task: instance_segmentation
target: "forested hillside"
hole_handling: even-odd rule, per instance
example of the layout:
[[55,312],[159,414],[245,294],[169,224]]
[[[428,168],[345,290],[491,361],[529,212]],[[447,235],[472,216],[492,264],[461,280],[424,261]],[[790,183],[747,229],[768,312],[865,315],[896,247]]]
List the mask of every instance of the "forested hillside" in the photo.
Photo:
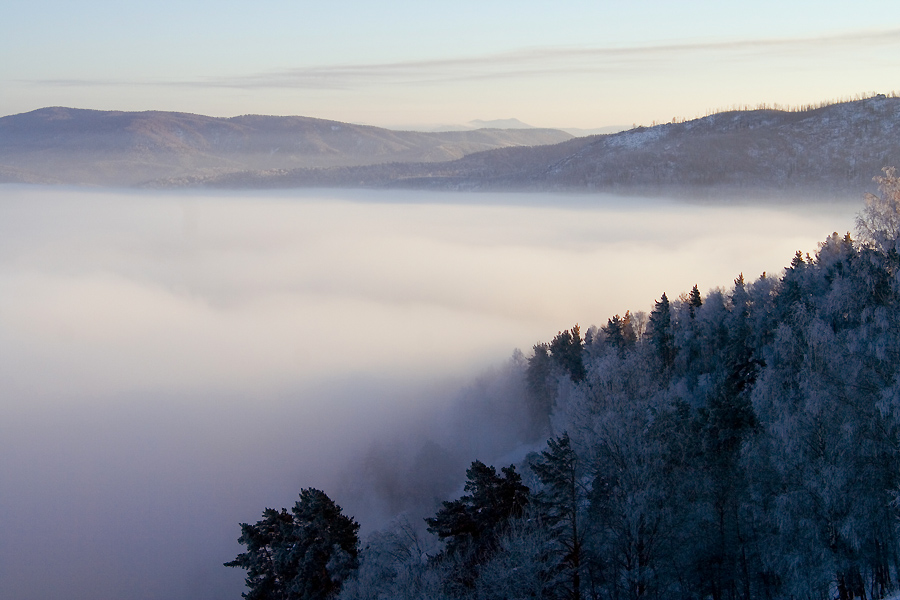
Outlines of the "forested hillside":
[[427,163],[387,163],[374,166],[234,172],[208,177],[162,182],[158,185],[206,185],[218,187],[299,187],[303,186],[390,187],[461,190],[557,190],[704,195],[728,195],[778,191],[811,196],[869,189],[871,175],[886,164],[898,164],[900,153],[900,98],[880,95],[865,99],[791,111],[762,108],[718,113],[701,118],[632,129],[613,134],[578,138],[553,145],[508,147],[470,154],[454,161]]
[[[572,328],[535,347],[522,371],[524,395],[521,406],[547,444],[520,464],[490,466],[476,460],[468,469],[464,495],[448,502],[422,525],[403,519],[368,538],[347,572],[347,560],[323,557],[320,564],[340,564],[341,599],[465,598],[470,599],[548,598],[626,600],[674,598],[725,600],[882,598],[897,587],[900,570],[897,497],[900,490],[900,179],[889,169],[858,218],[856,237],[834,233],[811,255],[798,251],[782,274],[764,274],[751,281],[740,274],[729,289],[715,289],[703,296],[697,286],[677,296],[662,293],[651,312],[611,316],[602,327]],[[284,598],[320,597],[287,591]]]

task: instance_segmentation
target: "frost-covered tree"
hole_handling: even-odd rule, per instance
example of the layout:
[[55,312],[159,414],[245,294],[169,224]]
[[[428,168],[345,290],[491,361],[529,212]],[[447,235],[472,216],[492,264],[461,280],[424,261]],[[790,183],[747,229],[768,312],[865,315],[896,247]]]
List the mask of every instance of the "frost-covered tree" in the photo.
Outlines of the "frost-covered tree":
[[561,437],[548,439],[547,448],[530,462],[530,467],[543,485],[535,500],[543,522],[552,533],[561,551],[559,563],[567,580],[564,585],[568,592],[565,597],[577,600],[581,599],[581,576],[584,548],[584,514],[586,491],[582,480],[585,476],[585,468],[572,447],[568,434],[564,433]]
[[[524,373],[525,404],[550,417],[541,424],[552,435],[544,451],[528,458],[533,496],[511,466],[499,473],[477,461],[467,473],[466,495],[445,505],[427,525],[446,544],[437,559],[411,565],[409,556],[364,560],[367,581],[390,581],[390,585],[357,585],[355,599],[410,598],[660,600],[879,600],[896,589],[900,575],[900,183],[893,169],[884,171],[878,196],[871,196],[859,220],[859,241],[834,233],[812,254],[798,251],[780,276],[764,274],[754,281],[738,276],[730,289],[713,289],[703,298],[696,285],[672,303],[665,294],[654,305],[644,336],[630,312],[610,318],[602,329],[591,327],[582,344],[577,326],[538,346]],[[251,533],[277,538],[288,515],[271,510]],[[260,574],[278,561],[278,556],[260,554]],[[399,572],[416,574],[408,580],[432,583],[403,587]],[[276,586],[277,579],[260,577],[261,585]]]
[[402,515],[384,529],[373,533],[365,541],[359,556],[359,567],[344,584],[338,598],[342,600],[417,600],[425,598],[439,600],[443,594],[443,581],[448,572],[444,565],[429,561],[428,557],[437,553],[436,544],[432,536],[423,536],[421,531]]
[[549,528],[545,527],[539,516],[529,511],[521,518],[512,520],[498,540],[495,553],[479,566],[474,595],[480,600],[501,600],[535,599],[550,600],[564,597],[565,582],[560,563],[560,544]]
[[883,253],[900,253],[900,179],[897,175],[895,167],[885,167],[883,176],[875,177],[875,181],[879,184],[879,194],[866,194],[865,207],[857,217],[857,229],[861,242],[868,244]]
[[[585,382],[573,390],[566,391],[564,402],[557,403],[561,412],[554,415],[554,425],[558,431],[568,430],[572,448],[582,448],[587,454],[584,470],[588,484],[584,528],[576,521],[579,531],[587,533],[581,560],[581,586],[595,596],[637,599],[650,597],[660,591],[659,583],[663,567],[663,549],[670,539],[672,521],[669,509],[673,489],[660,466],[663,454],[659,439],[649,435],[654,412],[662,406],[658,394],[661,384],[646,366],[653,354],[648,345],[638,344],[626,349],[608,348],[606,353],[592,357]],[[564,465],[563,457],[572,457],[564,444],[549,450]],[[567,469],[560,469],[558,474],[560,492]]]

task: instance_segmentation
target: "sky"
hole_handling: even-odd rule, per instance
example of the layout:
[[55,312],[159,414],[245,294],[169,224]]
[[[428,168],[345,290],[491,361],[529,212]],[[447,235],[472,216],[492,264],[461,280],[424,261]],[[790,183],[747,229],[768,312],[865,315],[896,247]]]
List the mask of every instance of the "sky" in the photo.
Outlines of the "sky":
[[461,124],[477,119],[517,118],[534,126],[581,128],[642,124],[702,116],[713,110],[762,104],[792,106],[900,90],[900,9],[895,0],[863,0],[856,3],[766,0],[751,3],[714,0],[569,1],[557,2],[490,1],[335,0],[328,2],[265,0],[254,2],[183,0],[148,3],[125,0],[3,0],[0,24],[0,116],[52,106],[117,110],[171,110],[227,117],[245,114],[299,115],[389,127],[414,127]]

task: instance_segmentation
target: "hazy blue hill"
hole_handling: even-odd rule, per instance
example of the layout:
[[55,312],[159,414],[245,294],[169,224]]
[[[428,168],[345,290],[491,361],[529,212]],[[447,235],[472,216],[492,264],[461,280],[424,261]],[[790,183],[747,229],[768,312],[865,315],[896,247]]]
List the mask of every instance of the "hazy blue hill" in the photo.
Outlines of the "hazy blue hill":
[[0,119],[0,181],[156,186],[160,187],[203,186],[248,188],[322,186],[345,187],[396,187],[457,190],[547,190],[691,193],[786,191],[810,194],[871,189],[871,180],[885,165],[900,165],[900,98],[877,97],[801,111],[759,110],[725,112],[690,121],[636,128],[612,134],[574,138],[556,129],[484,129],[444,132],[397,131],[303,117],[244,116],[227,119],[180,113],[154,112],[132,113],[49,108]]
[[694,193],[699,189],[720,192],[737,191],[786,190],[803,193],[868,189],[883,166],[900,164],[900,98],[877,97],[802,111],[757,110],[720,113],[691,121],[638,128],[613,134],[576,138],[549,146],[507,147],[467,155],[454,161],[425,164],[393,164],[325,170],[293,170],[237,173],[178,182],[229,187],[285,187],[315,185],[483,190],[657,191]]
[[474,152],[506,146],[556,143],[572,136],[557,130],[540,129],[518,130],[492,129],[438,133],[404,132],[311,118],[248,115],[225,119],[184,113],[100,111],[54,107],[0,118],[0,180],[125,185],[135,185],[149,180],[188,176],[207,176],[236,171],[328,167],[412,161],[423,162],[452,160]]
[[473,128],[492,128],[515,129],[533,129],[533,126],[514,118],[484,120],[478,119],[474,120],[469,123]]
[[446,182],[465,183],[466,187],[592,190],[730,188],[818,190],[823,189],[857,190],[871,186],[871,179],[886,165],[900,164],[900,98],[876,97],[861,101],[837,104],[813,110],[797,112],[761,110],[720,113],[692,121],[633,129],[615,134],[576,139],[558,144],[556,152],[543,148],[504,149],[467,156],[437,171],[433,166],[423,166],[424,179],[435,177]]

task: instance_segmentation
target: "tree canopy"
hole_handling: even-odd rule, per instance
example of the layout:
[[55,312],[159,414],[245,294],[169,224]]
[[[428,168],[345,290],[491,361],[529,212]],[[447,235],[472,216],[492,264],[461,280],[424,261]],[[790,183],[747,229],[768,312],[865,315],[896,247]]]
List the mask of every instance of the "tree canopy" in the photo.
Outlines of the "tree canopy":
[[225,566],[247,569],[246,584],[249,591],[242,595],[249,600],[322,600],[334,597],[339,591],[343,582],[357,566],[359,525],[353,519],[342,514],[342,510],[322,491],[312,488],[301,490],[299,499],[290,511],[267,509],[263,512],[263,519],[252,525],[242,522],[239,542],[248,548]]
[[[797,252],[780,275],[736,276],[730,289],[714,288],[702,297],[697,285],[674,299],[663,293],[650,312],[608,317],[605,327],[588,329],[583,341],[577,325],[536,346],[522,374],[523,406],[549,438],[543,451],[530,453],[520,465],[496,469],[476,460],[468,470],[464,496],[447,502],[425,522],[442,547],[425,553],[411,541],[408,551],[369,549],[364,552],[389,584],[351,587],[342,600],[478,599],[657,600],[878,600],[896,590],[900,581],[900,231],[900,181],[893,170],[884,171],[878,196],[870,196],[858,224],[858,239],[834,232],[812,253]],[[248,568],[248,582],[261,590],[281,590],[299,571],[280,549],[296,527],[297,513],[269,510],[255,526],[242,525],[248,552],[229,565]],[[343,562],[329,558],[324,571],[355,563],[355,553]]]

